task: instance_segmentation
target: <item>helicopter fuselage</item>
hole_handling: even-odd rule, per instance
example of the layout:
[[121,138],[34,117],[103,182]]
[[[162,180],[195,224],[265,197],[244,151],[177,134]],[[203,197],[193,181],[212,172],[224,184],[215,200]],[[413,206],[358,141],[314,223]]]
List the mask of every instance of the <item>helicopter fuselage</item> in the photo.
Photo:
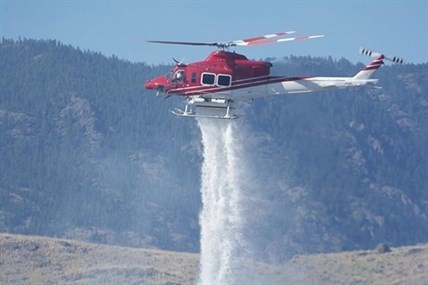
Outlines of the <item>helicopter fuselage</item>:
[[253,82],[267,79],[270,73],[271,63],[263,61],[250,60],[243,55],[233,52],[218,50],[211,53],[205,60],[189,64],[185,64],[177,63],[171,71],[166,75],[160,76],[146,82],[145,88],[148,89],[156,90],[170,94],[188,96],[204,94],[208,92],[221,90],[225,91],[240,88],[241,84],[247,85]]

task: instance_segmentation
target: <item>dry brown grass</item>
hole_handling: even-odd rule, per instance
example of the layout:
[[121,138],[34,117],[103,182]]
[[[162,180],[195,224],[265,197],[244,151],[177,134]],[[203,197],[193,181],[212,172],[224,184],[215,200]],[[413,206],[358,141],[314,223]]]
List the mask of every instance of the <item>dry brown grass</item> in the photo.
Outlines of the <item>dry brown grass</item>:
[[193,254],[129,248],[91,244],[87,243],[74,241],[39,237],[4,234],[0,234],[0,284],[156,284],[196,284],[195,277],[197,275],[198,255]]
[[[199,256],[195,254],[129,248],[92,244],[74,241],[21,235],[0,234],[0,284],[144,284],[148,285],[197,284]],[[380,254],[375,251],[360,251],[313,255],[297,256],[285,265],[272,265],[255,263],[245,264],[256,277],[254,280],[263,280],[253,284],[291,284],[295,285],[312,284],[322,285],[326,284],[349,285],[365,284],[414,285],[428,284],[428,245],[417,245],[408,247],[392,248],[392,252]]]
[[[428,245],[420,245],[407,247],[393,248],[392,252],[379,254],[375,251],[359,251],[316,255],[296,257],[288,264],[287,268],[292,272],[300,272],[301,277],[296,278],[291,284],[351,284],[355,285],[359,284],[384,285],[417,285],[428,284]],[[290,273],[287,278],[291,278]]]

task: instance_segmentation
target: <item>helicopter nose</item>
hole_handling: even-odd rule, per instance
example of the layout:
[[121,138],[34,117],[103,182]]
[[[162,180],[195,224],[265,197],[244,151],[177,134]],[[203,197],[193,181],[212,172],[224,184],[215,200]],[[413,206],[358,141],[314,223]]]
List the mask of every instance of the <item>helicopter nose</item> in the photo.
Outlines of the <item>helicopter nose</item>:
[[148,80],[150,81],[147,81],[144,85],[145,88],[151,90],[155,89],[157,86],[157,84],[152,80]]
[[165,76],[161,76],[147,81],[144,85],[145,88],[151,90],[156,90],[162,92],[164,92],[165,87],[167,84],[167,79]]

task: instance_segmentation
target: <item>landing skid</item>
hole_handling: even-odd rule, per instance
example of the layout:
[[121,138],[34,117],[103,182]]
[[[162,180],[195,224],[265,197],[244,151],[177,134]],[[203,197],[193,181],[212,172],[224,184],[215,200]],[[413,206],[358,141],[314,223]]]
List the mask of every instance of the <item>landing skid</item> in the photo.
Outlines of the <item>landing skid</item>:
[[235,119],[239,117],[233,113],[235,107],[232,107],[233,101],[224,99],[207,99],[198,97],[196,98],[192,98],[187,100],[184,110],[179,109],[177,108],[171,111],[173,114],[182,117],[209,118],[216,119]]
[[188,111],[186,112],[180,109],[177,108],[174,110],[169,111],[173,114],[177,116],[184,117],[203,118],[222,119],[235,119],[239,118],[238,116],[234,115],[227,115],[227,114],[223,116],[219,115],[208,115],[198,114],[195,112],[190,112]]

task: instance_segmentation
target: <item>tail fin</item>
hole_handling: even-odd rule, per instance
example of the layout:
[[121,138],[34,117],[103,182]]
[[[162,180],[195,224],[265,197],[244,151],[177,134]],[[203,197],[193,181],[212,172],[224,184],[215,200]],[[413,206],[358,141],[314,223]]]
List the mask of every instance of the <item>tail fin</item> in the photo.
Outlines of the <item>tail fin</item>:
[[382,55],[380,55],[363,69],[354,76],[354,79],[369,79],[374,72],[385,62],[383,62],[384,56]]
[[383,54],[376,52],[363,48],[361,48],[360,51],[363,54],[368,56],[375,57],[375,59],[362,70],[355,75],[354,78],[360,80],[369,79],[371,76],[384,62],[383,60],[389,60],[395,63],[403,64],[403,60],[399,58],[394,56],[395,57],[386,56]]

